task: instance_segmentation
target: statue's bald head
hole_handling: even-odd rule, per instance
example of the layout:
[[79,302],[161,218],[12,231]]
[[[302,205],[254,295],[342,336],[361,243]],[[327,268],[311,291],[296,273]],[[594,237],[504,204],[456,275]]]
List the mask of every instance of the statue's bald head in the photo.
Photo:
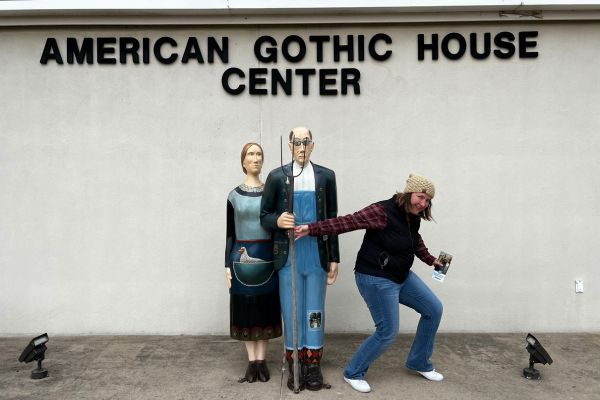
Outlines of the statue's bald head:
[[301,126],[292,129],[289,134],[289,140],[291,141],[294,136],[298,137],[302,136],[303,137],[307,135],[312,141],[312,133],[308,128]]

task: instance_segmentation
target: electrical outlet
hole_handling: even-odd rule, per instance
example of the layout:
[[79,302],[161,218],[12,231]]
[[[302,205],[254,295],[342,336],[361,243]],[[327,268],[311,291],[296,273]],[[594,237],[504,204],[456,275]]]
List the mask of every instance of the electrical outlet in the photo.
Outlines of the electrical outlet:
[[575,292],[578,293],[583,293],[584,291],[583,284],[583,280],[575,280]]

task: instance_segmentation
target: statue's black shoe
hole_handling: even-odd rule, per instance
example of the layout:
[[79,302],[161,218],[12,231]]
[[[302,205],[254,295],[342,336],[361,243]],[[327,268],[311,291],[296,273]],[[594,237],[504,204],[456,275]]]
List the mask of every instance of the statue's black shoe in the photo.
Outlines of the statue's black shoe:
[[[288,376],[287,385],[288,389],[292,390],[293,392],[294,388],[294,381],[293,364],[293,360],[289,360],[288,365],[289,374]],[[304,365],[299,365],[299,390],[304,390],[305,388],[303,372],[304,368]]]
[[321,370],[320,365],[309,365],[306,372],[305,381],[305,385],[308,390],[317,391],[323,389],[323,376]]

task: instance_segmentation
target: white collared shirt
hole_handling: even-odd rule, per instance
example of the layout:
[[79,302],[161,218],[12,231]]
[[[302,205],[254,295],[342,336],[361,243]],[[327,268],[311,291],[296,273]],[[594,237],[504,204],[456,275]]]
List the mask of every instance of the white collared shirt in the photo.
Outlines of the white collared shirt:
[[294,178],[294,191],[315,191],[315,181],[314,170],[311,162],[308,162],[305,166],[303,171],[301,165],[294,161],[293,166],[293,172],[294,176],[298,175],[302,169],[302,173],[298,176]]

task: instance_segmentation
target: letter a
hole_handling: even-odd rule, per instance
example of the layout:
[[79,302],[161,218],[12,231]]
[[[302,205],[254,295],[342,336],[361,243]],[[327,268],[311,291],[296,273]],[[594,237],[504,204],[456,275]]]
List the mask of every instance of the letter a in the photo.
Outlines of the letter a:
[[59,64],[63,64],[63,60],[56,40],[55,38],[47,38],[42,55],[40,61],[41,64],[47,64],[48,60],[55,60]]

